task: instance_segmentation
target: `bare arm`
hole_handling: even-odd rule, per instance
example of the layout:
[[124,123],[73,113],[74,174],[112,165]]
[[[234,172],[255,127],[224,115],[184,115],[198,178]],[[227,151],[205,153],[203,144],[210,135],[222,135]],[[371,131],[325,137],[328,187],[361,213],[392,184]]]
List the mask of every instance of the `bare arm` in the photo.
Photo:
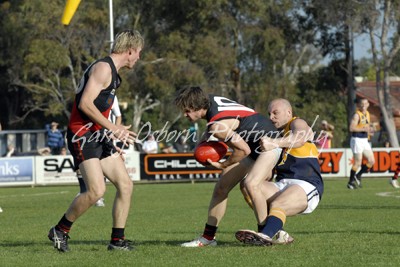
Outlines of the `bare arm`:
[[264,151],[268,151],[273,149],[277,147],[284,148],[297,148],[302,146],[308,141],[312,141],[314,137],[314,134],[312,130],[308,125],[307,122],[302,119],[297,119],[292,121],[290,127],[290,131],[287,135],[283,137],[275,138],[263,137],[260,142],[261,147]]
[[[109,85],[112,79],[111,74],[111,68],[107,63],[99,62],[92,67],[90,75],[88,82],[84,91],[78,108],[88,116],[92,121],[113,132],[116,137],[122,140],[127,138],[131,139],[137,134],[127,130],[131,127],[121,125],[115,125],[102,115],[100,111],[96,107],[94,104],[94,100],[97,98],[101,91]],[[132,136],[130,138],[126,135]]]
[[115,125],[116,124],[117,125],[121,125],[122,123],[122,116],[120,116],[116,117]]
[[232,149],[232,153],[228,159],[224,163],[214,162],[208,162],[218,169],[223,169],[240,161],[251,153],[250,147],[247,144],[234,130],[238,127],[239,123],[238,119],[228,119],[224,120],[218,121],[211,125],[209,130],[212,135],[222,141],[226,142],[227,145]]

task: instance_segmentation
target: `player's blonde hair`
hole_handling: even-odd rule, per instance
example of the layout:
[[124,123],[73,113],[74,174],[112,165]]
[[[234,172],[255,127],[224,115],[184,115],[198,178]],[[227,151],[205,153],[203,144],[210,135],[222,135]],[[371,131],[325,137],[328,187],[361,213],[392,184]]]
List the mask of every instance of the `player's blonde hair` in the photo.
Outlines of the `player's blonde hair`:
[[131,49],[135,49],[143,48],[144,46],[144,39],[141,35],[137,30],[126,30],[117,34],[114,41],[111,52],[114,53],[118,54],[129,51]]

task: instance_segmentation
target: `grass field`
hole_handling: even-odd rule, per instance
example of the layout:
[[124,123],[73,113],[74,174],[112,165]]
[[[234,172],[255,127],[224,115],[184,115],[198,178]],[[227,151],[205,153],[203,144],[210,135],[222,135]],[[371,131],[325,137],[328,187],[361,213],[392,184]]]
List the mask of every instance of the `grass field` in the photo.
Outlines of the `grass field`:
[[387,179],[365,179],[363,189],[351,191],[347,189],[345,180],[325,180],[325,192],[322,201],[316,211],[309,215],[288,218],[285,228],[296,240],[293,244],[284,246],[256,247],[242,245],[233,237],[236,230],[246,228],[255,229],[256,224],[254,216],[243,200],[237,187],[231,194],[226,215],[220,225],[217,237],[218,247],[192,248],[181,248],[179,244],[197,237],[202,232],[206,219],[208,205],[214,183],[144,184],[136,185],[126,232],[127,238],[135,241],[136,250],[131,252],[106,251],[111,229],[111,207],[114,191],[112,185],[107,188],[105,208],[92,208],[75,223],[70,234],[70,243],[71,252],[62,254],[57,252],[47,238],[47,233],[50,227],[57,223],[78,190],[78,186],[38,187],[34,188],[0,188],[0,206],[4,211],[0,215],[0,266],[308,266],[400,266],[400,191],[393,188],[388,184]]

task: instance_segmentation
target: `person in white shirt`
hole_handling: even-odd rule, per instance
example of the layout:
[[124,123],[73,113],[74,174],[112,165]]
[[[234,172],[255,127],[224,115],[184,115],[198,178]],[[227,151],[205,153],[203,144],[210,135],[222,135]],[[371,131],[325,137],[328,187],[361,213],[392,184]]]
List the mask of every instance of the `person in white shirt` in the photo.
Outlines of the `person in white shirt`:
[[154,137],[154,135],[150,134],[147,139],[148,140],[144,141],[142,148],[144,152],[149,154],[152,153],[157,153],[158,151],[158,144]]

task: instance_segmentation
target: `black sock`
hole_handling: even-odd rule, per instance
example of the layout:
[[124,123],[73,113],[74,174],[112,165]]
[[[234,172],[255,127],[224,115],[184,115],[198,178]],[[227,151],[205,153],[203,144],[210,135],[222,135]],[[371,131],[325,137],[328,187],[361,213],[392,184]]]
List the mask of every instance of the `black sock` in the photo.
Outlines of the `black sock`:
[[65,214],[64,214],[60,221],[58,223],[55,228],[60,231],[65,231],[63,232],[69,233],[70,230],[72,226],[73,222],[70,221],[66,218]]
[[261,225],[257,224],[257,232],[262,232],[262,231],[265,226],[266,225]]
[[213,226],[206,224],[205,227],[203,234],[203,237],[207,239],[208,240],[213,240],[214,238],[218,227],[217,226]]
[[112,228],[111,240],[113,241],[117,241],[121,239],[125,239],[124,232],[125,229],[123,228]]
[[355,175],[356,171],[355,171],[352,169],[351,168],[350,177],[349,183],[351,183],[355,181]]
[[370,168],[366,165],[362,165],[361,168],[361,170],[357,173],[357,177],[360,178],[361,178],[362,174],[368,171],[369,169]]

